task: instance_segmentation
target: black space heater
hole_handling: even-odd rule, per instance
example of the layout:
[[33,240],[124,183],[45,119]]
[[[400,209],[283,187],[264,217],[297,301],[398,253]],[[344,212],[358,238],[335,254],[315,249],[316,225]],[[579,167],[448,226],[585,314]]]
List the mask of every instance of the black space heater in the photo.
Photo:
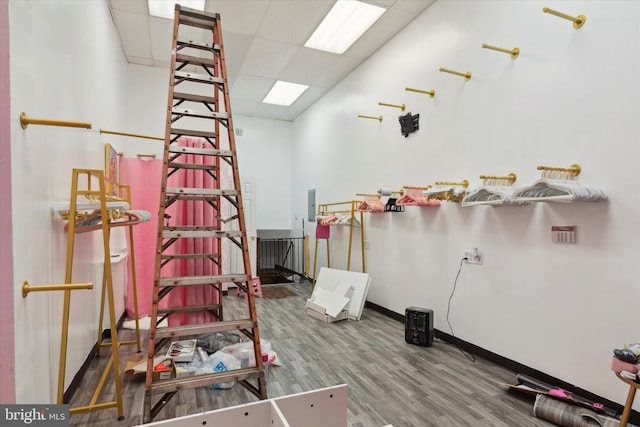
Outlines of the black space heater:
[[433,325],[433,310],[419,307],[408,307],[405,311],[405,340],[407,343],[425,347],[432,346],[434,334]]

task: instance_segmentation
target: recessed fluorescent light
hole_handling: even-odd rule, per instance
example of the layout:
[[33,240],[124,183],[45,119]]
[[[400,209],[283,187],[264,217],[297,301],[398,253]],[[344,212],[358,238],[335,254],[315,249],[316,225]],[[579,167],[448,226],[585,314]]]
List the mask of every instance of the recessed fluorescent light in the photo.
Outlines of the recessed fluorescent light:
[[305,44],[306,47],[322,50],[338,54],[342,54],[374,23],[386,10],[385,8],[353,0],[338,0]]
[[309,87],[305,85],[288,82],[278,80],[263,100],[263,103],[285,106],[289,106]]
[[197,10],[204,11],[205,4],[205,0],[147,0],[150,15],[170,19],[174,19],[175,4],[177,3],[182,6]]

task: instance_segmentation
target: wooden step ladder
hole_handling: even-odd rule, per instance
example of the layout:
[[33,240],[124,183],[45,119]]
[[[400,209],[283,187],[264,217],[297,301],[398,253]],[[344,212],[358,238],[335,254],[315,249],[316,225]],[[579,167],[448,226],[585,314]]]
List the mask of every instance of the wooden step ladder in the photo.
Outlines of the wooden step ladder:
[[[254,294],[252,290],[249,248],[242,198],[219,14],[206,13],[176,5],[175,10],[161,189],[152,304],[146,379],[144,421],[149,423],[179,390],[236,381],[262,400],[267,398],[266,386]],[[199,375],[161,380],[153,379],[154,358],[166,354],[169,341],[194,338],[201,334],[239,330],[252,341],[256,366]],[[222,301],[224,287],[232,283],[246,293],[247,312],[239,319],[224,319]],[[209,290],[210,296],[217,297],[217,301],[197,301],[193,304],[175,304],[171,294],[196,290]],[[242,271],[231,271],[238,263],[224,262],[230,250],[242,254]],[[203,209],[202,218],[184,220],[181,213],[191,209]],[[197,323],[189,319],[193,313],[206,313],[205,323]],[[201,178],[183,184],[179,177],[198,173]],[[197,273],[176,275],[188,263]],[[205,40],[200,42],[192,39],[197,34],[204,35]],[[162,396],[154,405],[153,397],[161,392]],[[180,316],[181,322],[172,322],[172,316]],[[157,326],[167,318],[169,326]]]

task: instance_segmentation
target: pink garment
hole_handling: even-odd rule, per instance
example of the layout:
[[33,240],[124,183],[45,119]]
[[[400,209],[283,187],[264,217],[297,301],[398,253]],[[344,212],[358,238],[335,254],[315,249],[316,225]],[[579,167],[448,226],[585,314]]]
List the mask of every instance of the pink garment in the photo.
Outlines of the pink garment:
[[423,195],[420,189],[407,189],[407,194],[400,198],[396,203],[397,205],[416,206],[440,206],[441,202],[435,199],[427,200],[426,196]]
[[358,206],[357,211],[366,212],[384,212],[385,210],[384,204],[379,200],[365,200]]
[[328,225],[317,224],[316,227],[316,239],[329,239],[330,235],[330,226]]
[[[165,213],[170,216],[169,224],[174,226],[185,225],[199,225],[212,226],[217,224],[217,213],[212,206],[203,201],[181,201],[175,203],[168,208]],[[205,285],[187,286],[173,289],[167,297],[169,307],[176,307],[215,304],[219,302],[217,290],[213,286]],[[214,275],[219,274],[217,265],[207,259],[187,259],[183,260],[174,260],[165,265],[161,272],[163,277],[172,277]],[[205,171],[199,170],[181,169],[168,178],[167,187],[196,188],[219,188],[218,182]],[[178,254],[211,253],[217,253],[217,240],[213,238],[194,238],[190,239],[179,239],[169,249]],[[192,313],[175,313],[169,316],[168,321],[170,326],[185,324],[204,323],[218,320],[208,312],[194,312]],[[215,156],[183,155],[177,160],[181,163],[204,164],[215,164]],[[206,147],[200,139],[183,137],[177,142],[181,146],[203,148],[210,148],[207,142]]]
[[[151,215],[151,220],[133,226],[137,292],[139,317],[148,316],[151,312],[151,306],[155,265],[155,256],[157,228],[157,217],[159,205],[161,175],[162,171],[162,160],[143,160],[135,158],[124,158],[120,159],[121,179],[123,183],[130,185],[132,209],[147,210]],[[134,318],[133,288],[132,287],[131,268],[128,268],[128,276],[126,308],[128,318]]]

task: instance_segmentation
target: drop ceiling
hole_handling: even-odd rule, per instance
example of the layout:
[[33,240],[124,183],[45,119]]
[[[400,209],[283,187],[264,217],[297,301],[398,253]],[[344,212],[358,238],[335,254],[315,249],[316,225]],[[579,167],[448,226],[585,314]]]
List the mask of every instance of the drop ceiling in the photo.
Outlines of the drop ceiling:
[[[366,2],[388,8],[381,18],[350,48],[342,56],[302,46],[334,4],[336,0],[207,0],[205,11],[220,14],[231,99],[232,113],[247,116],[292,121],[432,4],[436,0],[368,0]],[[109,0],[109,7],[120,38],[123,51],[129,63],[169,69],[173,20],[149,16],[146,0]],[[299,99],[288,107],[265,104],[261,102],[277,79],[310,86]]]

